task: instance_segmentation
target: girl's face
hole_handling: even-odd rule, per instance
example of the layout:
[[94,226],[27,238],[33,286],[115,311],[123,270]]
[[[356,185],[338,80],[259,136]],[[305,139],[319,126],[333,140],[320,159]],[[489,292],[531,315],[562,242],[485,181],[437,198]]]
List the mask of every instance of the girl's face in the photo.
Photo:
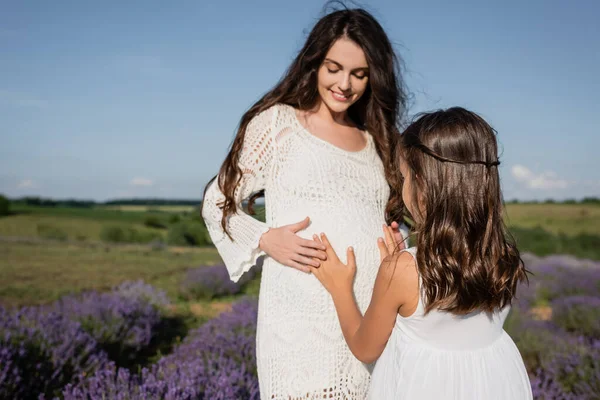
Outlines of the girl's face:
[[340,38],[331,47],[318,71],[318,80],[317,84],[320,97],[324,104],[333,112],[344,112],[362,96],[367,88],[369,77],[369,71],[367,62],[363,50],[354,42],[346,38]]
[[418,214],[415,213],[415,201],[413,198],[413,184],[408,166],[402,157],[400,160],[400,171],[403,178],[402,195],[403,202],[413,218],[416,218]]

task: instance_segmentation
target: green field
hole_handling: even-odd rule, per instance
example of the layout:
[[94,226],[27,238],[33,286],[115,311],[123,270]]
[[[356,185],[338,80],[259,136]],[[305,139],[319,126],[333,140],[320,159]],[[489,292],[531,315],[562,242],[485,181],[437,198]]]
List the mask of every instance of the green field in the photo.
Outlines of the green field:
[[584,233],[596,235],[600,235],[600,206],[596,205],[566,204],[508,204],[506,207],[506,221],[509,226],[515,226],[525,228],[531,228],[540,227],[552,233],[563,233],[570,236]]
[[117,209],[102,207],[86,208],[64,207],[41,207],[22,205],[16,205],[12,205],[10,209],[13,214],[20,215],[32,215],[36,216],[41,215],[62,217],[71,218],[77,218],[90,219],[98,221],[127,222],[142,222],[146,214],[136,211],[124,211]]
[[[11,209],[12,215],[0,218],[0,274],[3,283],[0,287],[0,304],[18,305],[47,303],[63,295],[90,289],[105,290],[124,281],[141,279],[164,290],[175,299],[183,274],[188,268],[217,263],[221,260],[214,248],[153,246],[146,244],[113,244],[101,242],[101,232],[106,227],[115,225],[132,228],[141,233],[155,233],[164,238],[175,222],[169,222],[173,216],[198,224],[198,214],[189,212],[194,208],[185,206],[131,206],[82,208],[16,206]],[[567,253],[580,257],[600,259],[600,207],[596,205],[564,204],[507,204],[507,223],[517,238],[520,249],[538,254]],[[40,234],[39,225],[53,227],[67,236],[62,241],[50,240]],[[150,215],[166,225],[161,229],[148,227],[145,223]],[[257,214],[262,215],[264,210],[257,206]],[[186,304],[185,307],[203,307],[207,306]]]
[[[125,207],[123,210],[111,207],[78,208],[68,207],[38,207],[22,205],[16,205],[11,208],[11,215],[0,218],[0,237],[18,237],[22,238],[33,237],[48,237],[40,234],[40,230],[50,228],[61,233],[67,240],[75,241],[98,242],[102,240],[101,235],[103,229],[109,227],[120,227],[126,229],[134,229],[142,237],[160,237],[165,241],[168,229],[174,223],[172,219],[200,222],[200,215],[197,208],[182,206],[114,206],[118,207]],[[149,218],[159,223],[161,227],[148,225]]]
[[101,217],[95,220],[91,215],[79,215],[71,216],[67,214],[61,215],[58,213],[48,215],[33,213],[31,214],[18,214],[10,217],[0,218],[0,236],[17,237],[34,237],[38,236],[38,226],[51,226],[59,229],[67,235],[69,239],[81,241],[100,241],[100,234],[103,227],[110,225],[120,225],[133,227],[143,233],[153,233],[162,234],[161,230],[144,226],[141,220],[130,219],[106,218]]
[[163,289],[174,298],[183,273],[189,268],[218,263],[220,259],[215,249],[171,248],[163,250],[153,250],[147,246],[121,245],[87,245],[56,243],[31,243],[0,241],[0,273],[3,283],[0,287],[0,303],[9,305],[40,304],[55,300],[64,295],[90,289],[106,290],[124,281],[142,279],[146,282]]
[[[193,207],[169,206],[144,208],[137,206],[131,209],[54,207],[41,207],[21,205],[12,205],[11,215],[0,218],[0,274],[3,283],[0,287],[0,304],[12,306],[47,303],[67,294],[93,289],[106,290],[124,281],[141,279],[166,291],[172,299],[177,300],[178,287],[186,270],[195,267],[214,264],[221,261],[215,248],[184,247],[144,244],[125,244],[103,243],[102,230],[113,227],[136,230],[138,237],[153,236],[167,238],[169,229],[181,222],[198,226],[199,215],[192,214]],[[48,240],[47,230],[60,233],[61,240]],[[159,228],[146,226],[149,217],[165,226]],[[203,308],[196,304],[194,309]],[[171,220],[176,215],[177,221]]]
[[183,212],[193,212],[198,210],[198,207],[186,206],[174,206],[176,205],[168,206],[156,206],[134,205],[117,205],[113,206],[101,206],[96,209],[119,211],[132,212],[147,212],[151,211],[176,213]]

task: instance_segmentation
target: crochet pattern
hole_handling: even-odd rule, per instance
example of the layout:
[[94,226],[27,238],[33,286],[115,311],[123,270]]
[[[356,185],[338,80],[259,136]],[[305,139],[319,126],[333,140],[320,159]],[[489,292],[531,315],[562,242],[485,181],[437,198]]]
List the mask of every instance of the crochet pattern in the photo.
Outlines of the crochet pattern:
[[[226,221],[233,241],[223,232],[221,225],[222,210],[217,206],[224,198],[215,180],[208,189],[204,200],[203,215],[210,235],[234,281],[251,268],[263,253],[258,247],[260,237],[267,229],[298,222],[308,216],[312,219],[310,226],[297,234],[310,240],[315,233],[325,232],[338,255],[345,262],[347,246],[354,246],[358,268],[353,291],[363,314],[370,300],[379,264],[379,252],[375,240],[382,235],[385,208],[389,195],[389,187],[385,179],[383,165],[376,151],[374,139],[367,133],[367,147],[357,152],[347,151],[313,135],[300,124],[292,107],[279,104],[264,111],[253,118],[247,128],[239,164],[244,173],[236,191],[236,200],[241,208]],[[371,368],[355,359],[345,343],[331,297],[314,276],[280,264],[265,256],[260,289],[257,336],[257,360],[261,399],[365,399]],[[258,221],[241,210],[242,201],[261,189],[265,189],[266,223]]]

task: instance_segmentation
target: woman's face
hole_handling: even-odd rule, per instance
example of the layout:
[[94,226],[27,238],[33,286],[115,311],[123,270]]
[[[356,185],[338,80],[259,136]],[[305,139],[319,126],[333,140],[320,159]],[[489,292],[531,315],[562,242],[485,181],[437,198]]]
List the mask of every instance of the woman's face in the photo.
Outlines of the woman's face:
[[369,77],[369,70],[365,55],[362,49],[354,42],[346,38],[340,38],[331,47],[318,71],[318,90],[321,99],[332,112],[344,112],[362,96],[367,88]]

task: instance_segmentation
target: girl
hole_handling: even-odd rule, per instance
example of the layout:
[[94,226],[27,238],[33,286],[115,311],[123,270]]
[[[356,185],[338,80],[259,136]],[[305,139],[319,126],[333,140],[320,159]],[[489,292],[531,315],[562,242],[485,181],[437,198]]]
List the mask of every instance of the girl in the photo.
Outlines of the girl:
[[368,363],[378,360],[372,375],[370,398],[379,400],[394,399],[520,400],[532,398],[531,387],[520,353],[503,328],[518,282],[527,278],[516,246],[507,239],[507,232],[502,219],[502,202],[498,169],[497,145],[494,131],[480,116],[461,108],[452,108],[423,115],[404,132],[400,141],[397,160],[403,180],[401,196],[416,225],[416,247],[394,252],[397,244],[387,227],[378,242],[382,261],[370,305],[363,317],[353,298],[352,287],[357,263],[363,270],[361,249],[347,249],[347,266],[338,258],[326,235],[321,236],[329,258],[312,271],[331,294],[345,338],[351,351],[359,360]]
[[[397,62],[389,40],[379,23],[365,10],[337,10],[318,21],[298,55],[280,82],[243,115],[237,135],[216,179],[208,185],[204,196],[202,213],[212,239],[228,269],[231,279],[236,281],[256,263],[258,257],[265,254],[260,290],[257,335],[257,362],[261,399],[360,399],[366,396],[370,375],[367,366],[355,359],[347,348],[328,294],[315,277],[307,272],[326,258],[323,244],[310,239],[314,232],[328,231],[332,248],[342,249],[352,244],[360,251],[359,262],[365,267],[358,269],[353,287],[360,308],[364,311],[368,304],[377,272],[378,250],[371,238],[378,234],[382,225],[396,217],[391,211],[399,208],[390,199],[390,182],[397,188],[391,166],[392,150],[398,135],[397,119],[405,113],[406,95],[396,70]],[[241,211],[241,202],[263,192],[266,204],[266,224]],[[394,224],[395,232],[398,236],[398,225]]]

